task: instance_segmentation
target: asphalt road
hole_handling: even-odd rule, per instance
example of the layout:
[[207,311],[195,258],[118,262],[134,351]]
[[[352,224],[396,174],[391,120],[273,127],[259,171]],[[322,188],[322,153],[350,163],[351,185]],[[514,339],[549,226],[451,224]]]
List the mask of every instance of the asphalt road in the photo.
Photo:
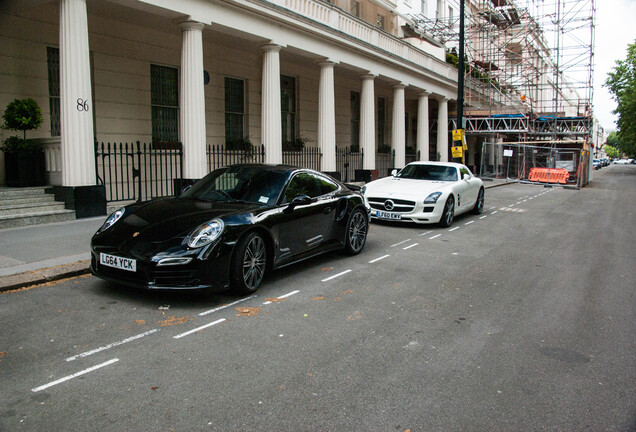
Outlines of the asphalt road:
[[257,296],[242,298],[205,294],[172,294],[128,291],[91,277],[78,278],[0,296],[0,431],[563,431],[636,431],[636,299],[635,288],[636,166],[612,166],[595,173],[592,185],[578,191],[527,185],[511,185],[487,190],[485,214],[459,217],[450,229],[373,223],[366,248],[358,257],[328,254],[270,275]]

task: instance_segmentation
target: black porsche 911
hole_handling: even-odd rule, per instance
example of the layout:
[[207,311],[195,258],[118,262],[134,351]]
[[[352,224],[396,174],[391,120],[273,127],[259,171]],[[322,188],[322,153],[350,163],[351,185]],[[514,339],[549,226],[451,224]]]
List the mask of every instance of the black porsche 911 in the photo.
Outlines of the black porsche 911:
[[267,271],[288,265],[324,252],[340,249],[351,255],[358,254],[365,245],[368,229],[368,210],[361,195],[330,177],[315,171],[279,165],[244,164],[214,170],[179,196],[125,206],[112,213],[91,240],[91,272],[100,278],[122,284],[151,289],[231,289],[240,294],[255,292]]

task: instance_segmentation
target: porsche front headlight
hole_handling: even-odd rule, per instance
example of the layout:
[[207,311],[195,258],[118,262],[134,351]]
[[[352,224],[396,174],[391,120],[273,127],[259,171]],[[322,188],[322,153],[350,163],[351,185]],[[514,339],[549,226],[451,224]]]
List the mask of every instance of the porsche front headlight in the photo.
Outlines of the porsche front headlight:
[[193,248],[199,248],[208,245],[217,239],[223,231],[224,227],[223,221],[219,219],[214,219],[199,226],[188,236],[187,245]]
[[125,212],[125,207],[122,207],[117,210],[108,216],[108,217],[102,226],[99,228],[98,233],[100,233],[106,230],[116,223],[124,214]]
[[431,193],[424,201],[424,204],[433,204],[437,203],[438,200],[442,194],[441,192],[433,192],[435,193]]

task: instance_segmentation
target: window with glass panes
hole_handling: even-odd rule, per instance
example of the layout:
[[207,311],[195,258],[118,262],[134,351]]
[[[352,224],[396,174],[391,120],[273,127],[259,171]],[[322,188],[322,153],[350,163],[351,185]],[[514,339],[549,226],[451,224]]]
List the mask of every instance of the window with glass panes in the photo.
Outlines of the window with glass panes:
[[355,91],[351,91],[350,96],[350,107],[351,129],[351,139],[350,143],[353,148],[359,148],[360,142],[360,111],[361,107],[360,102],[360,93]]
[[152,137],[153,143],[173,143],[179,141],[179,111],[178,88],[178,68],[155,65],[151,65],[151,85]]
[[295,77],[281,75],[280,81],[281,95],[281,111],[282,133],[282,141],[283,145],[291,145],[295,142],[296,134],[296,81]]
[[59,48],[47,47],[48,86],[49,92],[50,120],[51,136],[61,136],[60,100],[60,79],[59,56]]
[[240,148],[248,134],[245,133],[245,82],[241,79],[225,77],[225,142],[228,149]]
[[377,143],[378,147],[385,145],[385,139],[386,117],[386,99],[382,97],[378,97],[377,108]]

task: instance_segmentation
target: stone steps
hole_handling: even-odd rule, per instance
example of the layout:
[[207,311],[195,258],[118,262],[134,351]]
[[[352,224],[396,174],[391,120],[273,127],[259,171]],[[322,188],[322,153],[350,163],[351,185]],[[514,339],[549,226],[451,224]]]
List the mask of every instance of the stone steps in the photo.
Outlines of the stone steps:
[[75,210],[66,210],[64,203],[54,201],[53,195],[46,193],[46,187],[28,188],[14,188],[0,187],[0,229],[14,227],[74,220],[75,216]]

